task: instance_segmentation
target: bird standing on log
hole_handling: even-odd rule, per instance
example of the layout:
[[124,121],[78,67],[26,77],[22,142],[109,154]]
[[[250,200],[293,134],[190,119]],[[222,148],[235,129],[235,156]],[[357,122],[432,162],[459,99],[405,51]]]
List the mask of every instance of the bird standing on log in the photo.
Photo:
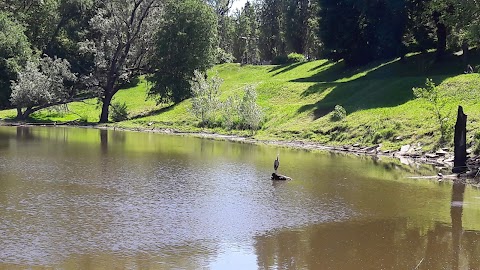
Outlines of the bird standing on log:
[[274,162],[274,169],[276,175],[277,173],[277,172],[279,165],[279,154],[277,154],[277,156]]

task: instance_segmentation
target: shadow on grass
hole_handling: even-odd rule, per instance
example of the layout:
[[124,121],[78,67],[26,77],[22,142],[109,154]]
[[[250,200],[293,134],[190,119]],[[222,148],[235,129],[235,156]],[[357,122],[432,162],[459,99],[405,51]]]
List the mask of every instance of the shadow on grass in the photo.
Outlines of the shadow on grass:
[[[354,69],[345,67],[344,62],[338,62],[328,69],[321,71],[309,77],[292,80],[292,82],[318,82],[307,88],[301,95],[305,97],[315,94],[321,94],[330,88],[330,92],[317,102],[305,105],[298,109],[298,113],[312,111],[314,120],[324,116],[331,112],[336,105],[342,105],[348,113],[367,109],[393,107],[403,104],[414,98],[412,88],[424,86],[426,78],[432,78],[437,85],[447,78],[463,73],[463,63],[460,57],[452,55],[448,57],[441,63],[434,62],[434,56],[431,52],[427,54],[410,56],[403,60],[397,59],[387,62],[370,64],[370,65]],[[351,77],[364,71],[366,75],[349,80],[339,81],[338,80]]]
[[156,115],[170,111],[175,108],[175,106],[178,104],[171,104],[171,105],[150,111],[136,115],[130,118],[129,119],[129,120],[133,120],[137,119],[151,116]]
[[333,61],[329,60],[328,60],[324,62],[315,67],[312,68],[308,71],[310,72],[314,71],[326,66],[334,63]]
[[272,68],[269,72],[277,72],[272,76],[276,76],[280,74],[285,73],[294,69],[308,62],[298,62],[300,63],[295,63],[284,65],[279,65]]

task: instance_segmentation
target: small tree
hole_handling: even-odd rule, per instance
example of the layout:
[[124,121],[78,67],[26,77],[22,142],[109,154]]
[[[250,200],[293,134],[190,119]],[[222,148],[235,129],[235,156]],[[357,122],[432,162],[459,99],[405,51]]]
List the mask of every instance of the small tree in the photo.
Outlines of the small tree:
[[18,73],[18,80],[12,83],[12,92],[10,102],[17,106],[17,119],[25,120],[32,113],[39,110],[56,105],[63,104],[71,101],[74,94],[66,85],[75,81],[76,77],[70,70],[70,66],[67,60],[57,58],[53,59],[48,57],[44,57],[37,63],[29,61],[24,70]]
[[216,76],[215,76],[209,81],[206,79],[204,74],[197,70],[194,70],[194,76],[190,82],[192,94],[192,106],[191,110],[194,115],[201,120],[202,124],[207,125],[211,123],[214,119],[215,113],[218,108],[220,103],[219,100],[220,93],[219,88],[223,80]]
[[253,131],[253,132],[259,128],[261,123],[263,119],[263,113],[260,106],[256,103],[257,95],[255,90],[253,86],[250,85],[244,88],[244,95],[240,105],[240,116],[242,124],[247,128]]
[[440,145],[445,144],[448,140],[451,133],[451,123],[449,119],[451,112],[446,109],[447,99],[445,95],[441,93],[439,89],[432,80],[427,78],[425,85],[425,88],[413,88],[413,92],[415,97],[423,99],[427,101],[430,108],[439,127],[440,135]]

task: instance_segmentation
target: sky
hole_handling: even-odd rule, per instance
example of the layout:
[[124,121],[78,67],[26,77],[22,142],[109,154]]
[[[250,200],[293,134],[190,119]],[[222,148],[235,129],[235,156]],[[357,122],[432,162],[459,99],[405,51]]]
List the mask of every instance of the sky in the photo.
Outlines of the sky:
[[232,6],[231,12],[232,11],[233,11],[237,9],[241,9],[245,4],[248,1],[246,0],[235,0]]

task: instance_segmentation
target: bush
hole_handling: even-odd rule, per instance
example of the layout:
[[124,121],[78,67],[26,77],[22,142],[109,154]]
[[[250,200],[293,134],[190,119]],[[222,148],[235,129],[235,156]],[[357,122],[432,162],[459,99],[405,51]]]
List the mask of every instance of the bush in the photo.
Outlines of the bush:
[[296,53],[291,53],[287,55],[281,55],[277,56],[272,60],[272,64],[276,65],[280,65],[296,63],[300,63],[305,62],[307,61],[306,57],[302,54]]
[[240,122],[239,115],[239,100],[235,98],[230,96],[223,102],[221,106],[222,110],[222,126],[226,128],[227,129],[232,129]]
[[306,62],[306,59],[304,55],[303,54],[295,53],[290,53],[287,57],[287,63],[297,63]]
[[87,123],[89,118],[88,115],[84,114],[82,114],[78,120],[79,122],[83,123]]
[[345,109],[340,105],[336,105],[334,108],[333,112],[332,110],[331,119],[333,121],[339,121],[345,118],[347,114]]
[[415,97],[425,100],[427,103],[427,108],[434,117],[438,125],[438,129],[440,132],[440,137],[439,144],[442,146],[446,144],[450,140],[453,133],[453,124],[449,116],[450,116],[452,112],[447,106],[449,100],[445,93],[440,90],[432,80],[427,78],[424,88],[412,88]]
[[216,62],[217,64],[230,63],[234,62],[235,58],[232,54],[229,53],[222,49],[223,48],[218,47],[217,50]]
[[473,149],[474,154],[478,155],[479,153],[480,155],[480,132],[476,132],[474,135],[473,141],[474,147],[474,151]]
[[125,102],[122,103],[118,102],[114,102],[111,104],[112,108],[111,115],[111,119],[115,122],[123,121],[128,119],[128,108]]
[[251,86],[246,86],[244,96],[241,102],[239,107],[240,111],[241,124],[245,127],[253,131],[253,132],[259,128],[261,123],[263,120],[263,113],[260,106],[256,103],[257,95],[255,89]]
[[191,112],[200,120],[202,125],[209,125],[213,123],[215,119],[215,114],[219,106],[219,99],[220,93],[219,89],[222,81],[218,76],[214,76],[209,82],[205,77],[200,71],[196,70],[194,72],[194,77],[191,79],[190,83],[192,94],[192,103]]

